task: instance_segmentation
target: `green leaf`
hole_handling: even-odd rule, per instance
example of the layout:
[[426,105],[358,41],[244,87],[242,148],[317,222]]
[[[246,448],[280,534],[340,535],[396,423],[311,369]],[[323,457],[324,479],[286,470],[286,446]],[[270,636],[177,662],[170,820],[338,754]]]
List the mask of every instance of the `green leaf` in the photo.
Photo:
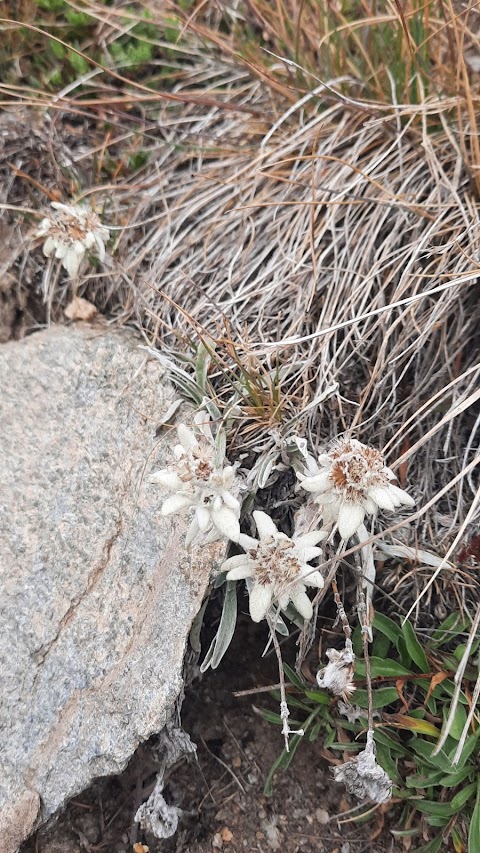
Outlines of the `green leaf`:
[[314,725],[311,730],[308,737],[309,741],[311,742],[315,741],[324,725],[324,724],[323,720],[318,720]]
[[471,765],[455,772],[446,775],[442,775],[438,782],[439,785],[443,787],[455,787],[460,784],[474,772],[475,768]]
[[[280,715],[267,709],[257,706],[253,706],[255,712],[268,722],[277,725],[283,725],[283,721]],[[303,724],[299,721],[288,718],[291,725],[300,726]]]
[[65,13],[65,17],[68,22],[78,28],[88,26],[93,23],[95,19],[89,15],[83,12],[79,12],[73,9],[68,9]]
[[302,739],[302,735],[293,735],[292,739],[291,739],[289,752],[287,752],[285,748],[272,765],[267,777],[264,788],[264,796],[271,796],[273,792],[273,783],[274,775],[277,770],[286,770],[292,761],[299,744]]
[[289,630],[287,626],[282,617],[277,611],[276,618],[275,631],[282,636],[287,637],[289,636]]
[[63,45],[59,43],[51,41],[49,45],[49,48],[53,54],[57,59],[63,59],[65,55],[65,49]]
[[438,646],[443,644],[449,642],[465,630],[466,626],[461,616],[457,611],[449,615],[440,625],[437,630],[433,633],[431,642]]
[[336,734],[336,730],[332,727],[327,725],[327,732],[328,732],[324,742],[324,747],[328,749],[331,748],[332,745],[335,741]]
[[418,719],[424,719],[425,717],[425,708],[421,707],[416,707],[418,708],[413,708],[410,712],[410,717]]
[[67,54],[70,63],[78,75],[79,74],[85,75],[89,70],[90,66],[88,61],[83,55],[72,52],[74,51],[69,50]]
[[292,685],[293,685],[303,692],[305,692],[305,683],[297,674],[288,664],[284,663],[283,667],[285,674]]
[[[460,738],[466,722],[467,714],[464,706],[460,704],[456,707],[452,725],[449,732],[449,736],[458,741]],[[444,723],[445,725],[449,712],[449,707],[444,707]]]
[[443,770],[438,770],[428,775],[419,774],[412,776],[406,778],[405,782],[406,788],[423,789],[439,784],[441,779],[444,775]]
[[289,693],[287,696],[287,701],[289,706],[296,707],[300,708],[308,713],[312,713],[312,707],[308,705],[304,702],[299,699],[295,696]]
[[379,764],[386,772],[391,779],[395,782],[401,781],[397,768],[396,764],[387,748],[383,744],[376,743],[376,757]]
[[456,811],[460,811],[477,790],[477,781],[471,783],[464,788],[455,795],[451,801],[452,808]]
[[413,669],[412,664],[412,660],[407,648],[407,645],[404,637],[402,635],[398,637],[397,644],[397,649],[401,664],[409,669]]
[[215,578],[213,584],[214,589],[217,589],[221,587],[225,583],[226,579],[227,571],[221,571]]
[[410,748],[424,759],[425,759],[430,766],[443,770],[447,774],[452,772],[452,766],[450,760],[443,750],[437,755],[432,756],[432,752],[435,746],[435,744],[419,738],[413,738],[409,743]]
[[[460,662],[465,652],[466,644],[461,643],[456,646],[452,654],[455,658]],[[471,647],[470,651],[469,660],[475,659],[475,653],[477,652],[480,641],[480,639],[474,641]]]
[[411,802],[417,810],[425,814],[448,818],[452,816],[456,811],[451,803],[441,803],[437,801],[420,800],[416,800]]
[[373,626],[390,640],[394,644],[396,645],[397,639],[401,632],[400,627],[390,618],[378,612],[375,613],[373,621]]
[[[383,659],[371,656],[371,673],[373,678],[381,676],[394,677],[399,677],[413,675],[413,673],[395,661],[389,658]],[[358,675],[365,676],[365,662],[359,659],[356,663],[356,671]]]
[[[480,727],[478,727],[474,735],[469,735],[466,740],[461,754],[456,766],[457,770],[463,768],[469,758],[477,746],[477,742],[480,736]],[[457,747],[455,746],[450,755],[450,759],[452,759]]]
[[352,643],[355,655],[359,658],[362,654],[363,650],[363,640],[360,626],[358,624],[354,630],[352,638]]
[[219,428],[216,435],[215,440],[215,463],[217,467],[222,467],[225,461],[226,449],[226,444],[227,440],[226,433],[225,429]]
[[[398,701],[399,697],[396,688],[392,687],[386,687],[372,690],[372,701],[374,709],[379,709]],[[353,698],[354,702],[361,708],[368,708],[368,694],[366,690],[362,689],[357,689]]]
[[437,827],[441,828],[446,826],[449,823],[450,819],[449,817],[445,817],[432,815],[430,815],[425,818],[426,823],[430,826]]
[[403,830],[391,829],[390,832],[395,838],[409,838],[417,836],[420,834],[421,830],[417,827],[418,828],[405,829]]
[[372,655],[378,657],[382,658],[386,658],[388,654],[391,644],[389,639],[385,635],[379,634],[375,637],[372,649]]
[[193,621],[189,636],[189,641],[193,651],[198,655],[201,651],[201,645],[200,638],[204,615],[209,600],[207,596]]
[[319,704],[328,705],[330,702],[330,696],[326,692],[306,690],[305,692],[305,696]]
[[[450,697],[453,697],[455,690],[455,686],[453,681],[449,679],[445,679],[440,686]],[[468,701],[463,691],[460,691],[459,697],[459,701],[463,704],[468,704]],[[455,665],[455,669],[458,667]]]
[[203,673],[209,668],[216,669],[220,663],[230,644],[235,630],[237,617],[237,606],[236,581],[227,581],[225,585],[226,589],[221,618],[217,633],[200,667],[200,671]]
[[416,636],[413,627],[409,621],[406,621],[402,627],[402,633],[408,653],[421,672],[426,673],[429,671],[429,665],[425,653]]
[[468,853],[478,853],[480,850],[480,778],[478,784],[476,800],[470,824],[468,839]]
[[443,838],[441,834],[428,843],[415,851],[415,853],[437,853],[441,850],[443,843]]
[[374,736],[376,743],[381,743],[388,747],[389,749],[402,755],[406,755],[406,750],[403,745],[396,741],[386,733],[383,729],[375,728]]

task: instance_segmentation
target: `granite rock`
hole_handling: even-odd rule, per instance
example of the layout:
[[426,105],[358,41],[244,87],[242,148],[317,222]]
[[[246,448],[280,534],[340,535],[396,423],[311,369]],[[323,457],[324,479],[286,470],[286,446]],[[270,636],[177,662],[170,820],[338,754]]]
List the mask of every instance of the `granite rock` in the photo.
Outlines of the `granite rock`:
[[223,556],[223,546],[217,544],[187,552],[184,547],[185,523],[160,517],[161,494],[146,481],[152,467],[163,467],[169,456],[170,435],[155,441],[155,431],[175,397],[159,363],[138,348],[139,340],[129,332],[81,324],[38,332],[20,342],[5,343],[0,349],[0,471],[2,490],[0,505],[0,742],[0,851],[15,853],[24,838],[97,777],[121,771],[140,742],[162,729],[170,718],[182,687],[182,666],[189,629],[204,596],[213,564]]

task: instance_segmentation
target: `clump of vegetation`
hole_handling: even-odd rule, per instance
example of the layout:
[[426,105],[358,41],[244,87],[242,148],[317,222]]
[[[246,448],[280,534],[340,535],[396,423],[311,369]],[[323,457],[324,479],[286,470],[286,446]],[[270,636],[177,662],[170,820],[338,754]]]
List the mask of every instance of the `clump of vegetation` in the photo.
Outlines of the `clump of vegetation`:
[[[127,6],[43,0],[38,21],[29,7],[20,22],[4,21],[5,101],[36,114],[35,134],[42,142],[42,163],[20,145],[4,150],[5,215],[21,214],[24,233],[11,265],[40,295],[45,276],[39,252],[32,252],[29,216],[44,213],[46,199],[69,204],[92,196],[114,235],[102,267],[75,281],[75,288],[114,320],[134,324],[209,425],[208,475],[189,445],[177,460],[179,483],[168,474],[175,511],[195,512],[192,540],[212,532],[232,541],[225,568],[214,583],[225,594],[221,622],[201,667],[216,669],[228,648],[237,620],[237,584],[241,573],[248,591],[269,586],[252,613],[266,617],[267,637],[279,658],[279,714],[263,712],[282,727],[288,746],[276,765],[286,770],[296,750],[319,738],[332,757],[360,751],[362,760],[341,763],[344,783],[383,803],[392,790],[399,812],[396,834],[425,851],[478,849],[477,740],[476,681],[478,578],[457,567],[470,525],[478,518],[478,384],[480,377],[477,312],[480,174],[476,65],[478,13],[472,4],[460,10],[450,2],[334,3],[300,0],[273,4],[264,0],[230,6],[213,2],[132,3]],[[317,592],[291,588],[285,560],[281,579],[257,569],[268,536],[303,568],[310,565]],[[308,687],[302,674],[333,601],[341,632],[322,656],[317,682]],[[416,621],[400,623],[373,601],[379,566],[400,561],[406,571],[388,588],[398,611]],[[61,319],[70,295],[58,260],[47,294],[52,318]],[[284,668],[278,637],[300,631],[296,670]],[[432,602],[442,584],[442,608],[463,614],[438,627]],[[305,547],[322,551],[299,560],[297,539],[320,530],[326,537]],[[414,496],[416,510],[390,524],[377,510],[395,512],[409,503],[400,493]],[[350,461],[360,470],[386,477],[354,490]],[[347,512],[337,503],[339,487],[350,488]],[[70,160],[57,137],[69,133]],[[429,632],[421,634],[428,605]],[[359,628],[349,627],[357,607]]]
[[[478,778],[478,742],[480,730],[473,722],[471,697],[478,679],[478,671],[473,663],[478,653],[480,639],[475,635],[470,649],[471,659],[460,680],[457,676],[471,627],[458,613],[451,614],[424,642],[423,631],[417,635],[410,622],[399,622],[376,612],[374,619],[375,639],[371,649],[370,672],[372,681],[371,698],[375,712],[374,737],[378,762],[393,781],[393,802],[398,804],[396,825],[392,830],[394,837],[405,842],[405,850],[413,849],[419,853],[434,853],[443,849],[474,852],[478,847],[480,827],[480,800]],[[362,748],[356,739],[366,731],[369,697],[365,684],[366,667],[362,661],[357,661],[354,692],[349,703],[331,699],[326,691],[313,687],[286,665],[289,703],[296,713],[296,719],[290,722],[304,729],[305,737],[296,736],[289,751],[284,750],[271,769],[265,788],[267,794],[271,793],[275,773],[289,768],[296,750],[307,750],[307,741],[320,740],[333,768],[339,767],[337,753],[356,755]],[[261,707],[258,712],[269,722],[280,725],[281,717]],[[372,815],[371,805],[360,808],[353,819],[360,822]],[[352,642],[357,655],[361,656],[362,644],[358,629]],[[447,726],[451,702],[457,691],[459,685],[458,700],[451,721]],[[442,731],[446,735],[440,747],[439,741]]]

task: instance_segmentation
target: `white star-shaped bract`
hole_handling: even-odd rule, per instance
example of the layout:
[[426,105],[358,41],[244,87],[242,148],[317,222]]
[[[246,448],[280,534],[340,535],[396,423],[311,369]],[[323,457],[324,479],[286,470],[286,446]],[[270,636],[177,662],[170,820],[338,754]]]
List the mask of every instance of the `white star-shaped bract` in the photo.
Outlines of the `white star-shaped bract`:
[[238,497],[241,487],[234,465],[219,466],[215,464],[216,449],[207,413],[202,411],[195,416],[195,431],[180,423],[177,431],[179,443],[173,448],[174,462],[168,467],[153,473],[149,479],[151,483],[160,485],[173,493],[164,500],[161,509],[162,515],[167,516],[177,513],[193,515],[186,539],[187,546],[197,541],[212,542],[224,537],[235,542],[239,541],[240,533],[239,519],[241,506]]
[[238,543],[246,550],[244,554],[231,557],[224,562],[221,570],[227,570],[227,580],[248,579],[250,615],[253,621],[258,622],[265,618],[273,604],[277,604],[283,610],[292,602],[299,613],[307,620],[313,616],[312,604],[306,593],[306,586],[322,588],[324,581],[320,571],[314,569],[308,563],[322,553],[317,543],[327,535],[322,531],[315,531],[291,538],[279,531],[269,515],[261,511],[255,511],[253,515],[257,529],[259,539],[241,534]]
[[60,260],[71,278],[75,279],[78,275],[80,266],[87,251],[95,252],[102,262],[105,257],[105,242],[109,239],[110,233],[108,228],[102,224],[97,214],[89,207],[78,205],[68,205],[58,202],[53,202],[51,207],[55,210],[42,220],[35,236],[45,238],[43,249],[45,256],[49,257],[53,255]]
[[386,466],[382,454],[376,449],[369,447],[354,439],[347,439],[336,444],[331,451],[320,456],[315,471],[309,470],[308,475],[298,474],[303,489],[312,493],[321,510],[324,524],[337,523],[340,535],[344,540],[353,536],[363,523],[366,514],[376,514],[379,509],[392,511],[401,506],[413,507],[414,501],[410,495],[392,482],[396,475]]

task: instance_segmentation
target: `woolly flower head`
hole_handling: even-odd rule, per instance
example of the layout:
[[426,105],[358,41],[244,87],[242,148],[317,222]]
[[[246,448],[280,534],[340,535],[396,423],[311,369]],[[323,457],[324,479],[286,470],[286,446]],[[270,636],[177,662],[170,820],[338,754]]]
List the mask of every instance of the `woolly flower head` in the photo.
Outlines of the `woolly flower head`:
[[327,689],[335,695],[340,696],[347,702],[355,690],[353,679],[355,664],[355,655],[349,642],[341,652],[333,648],[327,650],[326,655],[329,660],[328,665],[322,670],[317,673],[317,682],[320,687]]
[[160,470],[151,475],[150,482],[164,487],[173,493],[162,503],[161,512],[164,517],[175,513],[194,514],[186,538],[186,546],[199,541],[215,541],[224,537],[238,542],[240,534],[239,520],[241,507],[238,498],[241,486],[236,477],[235,468],[229,465],[223,467],[216,463],[216,448],[207,413],[202,411],[195,416],[195,431],[180,423],[177,431],[179,444],[173,447],[174,462],[168,468]]
[[366,514],[376,514],[379,509],[391,511],[402,505],[410,507],[414,505],[414,499],[391,481],[396,479],[394,474],[385,464],[382,454],[376,449],[369,447],[354,439],[347,439],[337,444],[330,452],[320,456],[315,471],[308,471],[311,476],[299,475],[302,487],[313,494],[315,502],[321,507],[324,524],[338,522],[339,533],[344,540],[354,535],[363,523]]
[[392,783],[388,775],[376,761],[375,754],[375,746],[373,738],[373,731],[368,731],[367,736],[367,742],[365,750],[352,759],[334,769],[334,777],[337,782],[344,782],[348,792],[353,794],[360,800],[367,798],[377,803],[387,802],[392,796]]
[[247,579],[249,591],[249,607],[252,620],[258,622],[265,618],[272,604],[277,602],[283,611],[291,600],[298,611],[307,621],[313,614],[312,604],[305,591],[306,586],[321,588],[324,584],[322,574],[307,563],[322,553],[317,543],[326,535],[321,531],[316,531],[292,538],[279,531],[270,517],[265,512],[255,511],[253,515],[257,528],[259,539],[240,534],[239,543],[244,549],[246,553],[226,559],[221,570],[227,570],[227,580]]
[[57,202],[53,202],[52,207],[55,211],[42,220],[36,234],[37,238],[45,238],[43,249],[45,256],[49,257],[53,255],[60,260],[71,278],[76,278],[81,264],[87,251],[95,250],[102,262],[105,256],[105,243],[109,238],[109,229],[102,224],[97,214],[90,208],[78,205],[67,205]]

